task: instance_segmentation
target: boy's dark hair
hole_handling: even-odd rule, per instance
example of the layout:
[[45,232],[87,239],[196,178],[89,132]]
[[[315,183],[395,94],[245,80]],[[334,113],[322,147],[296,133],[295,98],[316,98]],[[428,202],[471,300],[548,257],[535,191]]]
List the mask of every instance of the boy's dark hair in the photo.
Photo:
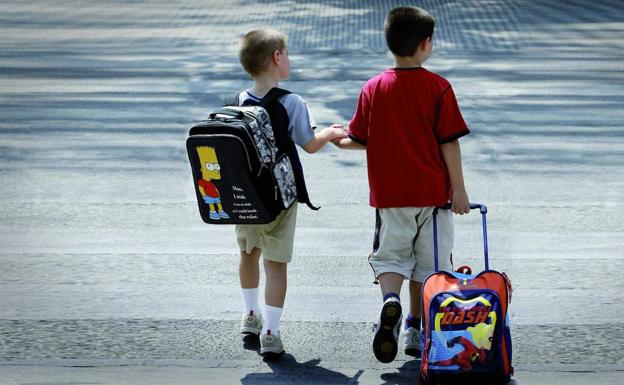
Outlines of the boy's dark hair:
[[246,72],[253,76],[261,74],[269,65],[272,59],[272,55],[276,50],[282,52],[286,47],[287,39],[286,35],[278,31],[270,29],[259,29],[250,31],[243,36],[240,42],[239,59]]
[[434,29],[435,21],[432,15],[420,8],[411,6],[401,6],[391,10],[386,17],[384,25],[386,42],[391,52],[397,56],[402,57],[411,56],[415,54],[421,42],[425,39],[432,36]]

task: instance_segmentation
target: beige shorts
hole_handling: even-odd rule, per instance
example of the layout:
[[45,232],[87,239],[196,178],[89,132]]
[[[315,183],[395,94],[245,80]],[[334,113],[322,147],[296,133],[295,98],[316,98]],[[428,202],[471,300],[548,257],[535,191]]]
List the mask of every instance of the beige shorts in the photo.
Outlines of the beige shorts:
[[277,216],[275,220],[267,224],[260,225],[256,224],[250,225],[236,225],[235,228],[238,242],[241,252],[250,253],[254,247],[260,248],[264,259],[277,262],[287,263],[291,261],[292,257],[296,222],[297,202],[288,209],[283,211]]
[[[377,219],[373,251],[369,257],[369,261],[376,277],[389,272],[401,274],[406,278],[418,282],[423,282],[426,277],[434,271],[434,256],[433,223],[432,216],[434,207],[416,208],[409,207],[405,208],[387,208],[377,209]],[[448,210],[438,210],[437,221],[439,270],[452,271],[452,254],[454,231],[452,212]]]

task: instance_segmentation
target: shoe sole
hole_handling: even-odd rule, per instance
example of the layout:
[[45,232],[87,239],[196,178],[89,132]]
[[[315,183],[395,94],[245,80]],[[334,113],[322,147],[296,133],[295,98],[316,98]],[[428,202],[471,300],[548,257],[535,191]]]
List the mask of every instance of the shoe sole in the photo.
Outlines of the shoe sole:
[[398,352],[398,342],[394,335],[394,330],[402,315],[402,309],[400,303],[396,302],[387,302],[382,308],[379,327],[375,335],[373,342],[373,349],[375,357],[382,363],[388,363],[393,361]]

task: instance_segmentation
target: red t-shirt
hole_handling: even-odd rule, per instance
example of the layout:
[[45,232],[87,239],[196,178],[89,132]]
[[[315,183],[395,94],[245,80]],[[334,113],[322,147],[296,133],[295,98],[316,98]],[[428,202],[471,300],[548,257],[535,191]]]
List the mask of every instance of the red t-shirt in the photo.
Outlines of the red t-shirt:
[[389,69],[369,80],[363,87],[358,100],[356,110],[349,127],[349,135],[353,140],[366,146],[370,196],[370,205],[377,208],[398,207],[423,207],[446,204],[451,196],[450,182],[447,169],[441,154],[440,145],[454,140],[469,133],[450,85],[445,79],[423,68],[419,67],[406,69]]
[[203,188],[205,194],[210,197],[213,198],[219,198],[220,196],[219,192],[213,182],[202,179],[198,179],[198,185]]

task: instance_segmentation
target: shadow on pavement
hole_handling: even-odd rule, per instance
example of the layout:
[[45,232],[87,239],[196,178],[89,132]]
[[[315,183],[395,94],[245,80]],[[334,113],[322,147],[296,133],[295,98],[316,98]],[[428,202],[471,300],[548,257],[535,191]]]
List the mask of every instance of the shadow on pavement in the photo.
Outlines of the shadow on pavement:
[[[398,372],[389,373],[385,373],[380,376],[383,381],[380,385],[415,385],[419,384],[420,368],[420,360],[412,360],[404,363],[402,367],[398,368]],[[506,385],[518,385],[513,379]],[[474,383],[467,382],[466,385],[471,385]],[[487,385],[486,383],[481,385]]]
[[243,348],[247,350],[249,350],[256,351],[259,355],[260,351],[260,341],[258,335],[253,334],[249,334],[244,336],[243,337]]
[[315,359],[302,363],[297,362],[295,357],[289,354],[285,354],[278,362],[266,362],[273,371],[272,373],[250,373],[241,379],[241,384],[245,385],[284,384],[293,385],[291,384],[322,385],[326,384],[351,385],[359,384],[358,380],[364,370],[359,370],[353,377],[318,366],[321,361],[320,359]]
[[398,372],[385,373],[380,376],[383,381],[382,385],[391,385],[418,384],[418,380],[420,373],[420,360],[413,360],[405,362],[399,369],[398,367]]

